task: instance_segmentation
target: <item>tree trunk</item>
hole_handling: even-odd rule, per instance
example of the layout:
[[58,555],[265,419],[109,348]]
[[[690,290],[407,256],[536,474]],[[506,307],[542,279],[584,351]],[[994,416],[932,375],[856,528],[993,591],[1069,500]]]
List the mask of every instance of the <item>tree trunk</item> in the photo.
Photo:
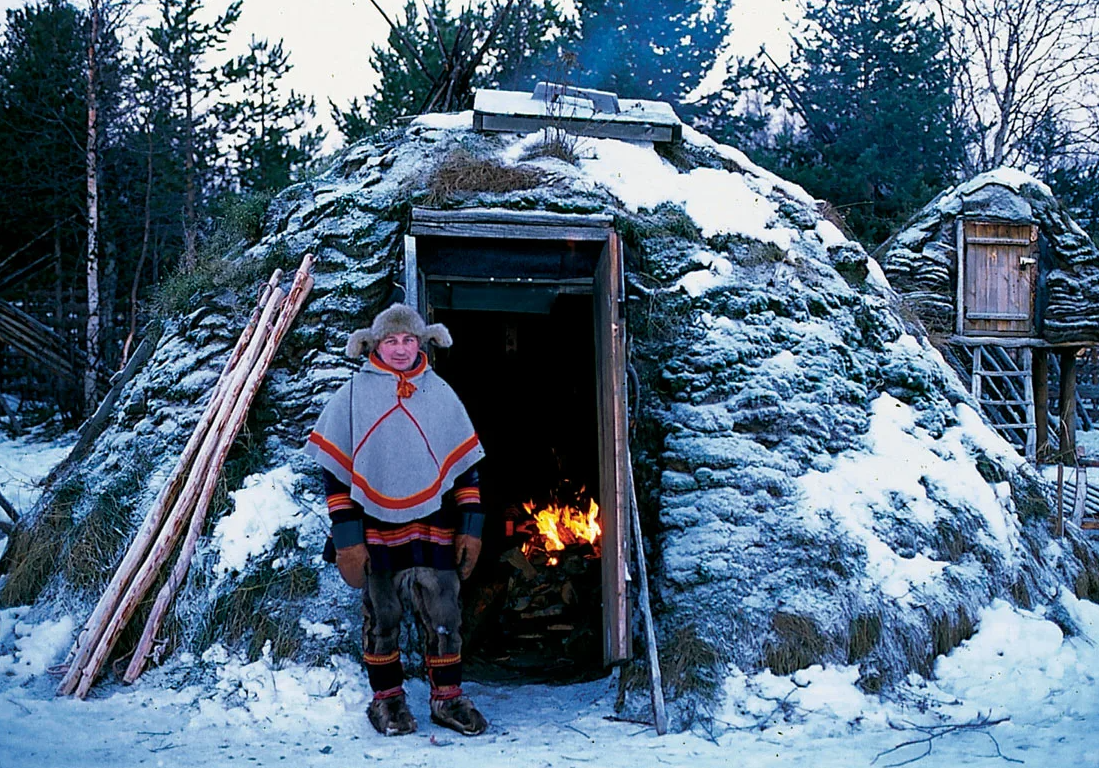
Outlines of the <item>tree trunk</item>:
[[185,105],[184,148],[185,158],[184,241],[183,268],[189,272],[194,269],[196,262],[196,192],[194,146],[195,130],[193,108],[193,93],[194,87],[192,72],[190,22],[186,25],[184,49],[186,52],[183,78]]
[[87,193],[87,305],[86,350],[87,358],[84,379],[84,411],[89,414],[94,412],[97,404],[97,373],[100,357],[100,332],[98,242],[99,236],[98,167],[97,144],[98,129],[97,122],[97,92],[98,84],[97,61],[97,48],[99,28],[99,0],[90,0],[90,36],[87,48],[87,136],[86,159]]
[[143,266],[148,254],[149,248],[151,225],[151,205],[153,182],[153,142],[151,122],[146,131],[147,140],[146,157],[146,182],[142,246],[135,270],[130,296],[130,322],[128,335],[124,345],[120,367],[125,367],[128,357],[129,350],[136,334],[138,303],[138,295]]

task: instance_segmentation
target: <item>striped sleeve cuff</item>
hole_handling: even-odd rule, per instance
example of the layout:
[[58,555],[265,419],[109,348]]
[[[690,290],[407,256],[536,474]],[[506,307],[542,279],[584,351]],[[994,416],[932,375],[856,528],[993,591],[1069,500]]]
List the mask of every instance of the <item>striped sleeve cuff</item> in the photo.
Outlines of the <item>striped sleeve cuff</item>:
[[330,518],[334,524],[338,524],[349,521],[361,521],[363,517],[363,511],[361,506],[351,498],[350,489],[347,485],[342,483],[328,470],[323,470],[323,477],[328,511]]
[[457,506],[462,506],[474,504],[479,505],[481,501],[480,491],[478,487],[465,487],[454,490],[454,499]]
[[341,549],[359,544],[363,544],[365,542],[363,521],[360,519],[334,523],[332,527],[332,533],[333,543],[336,549]]

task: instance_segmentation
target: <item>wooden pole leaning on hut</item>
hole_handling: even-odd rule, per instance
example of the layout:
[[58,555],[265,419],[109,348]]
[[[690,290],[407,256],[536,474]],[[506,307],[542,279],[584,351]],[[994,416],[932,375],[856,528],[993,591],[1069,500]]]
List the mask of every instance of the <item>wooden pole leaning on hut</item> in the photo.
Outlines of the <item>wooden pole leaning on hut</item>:
[[245,421],[247,413],[280,344],[312,288],[313,278],[303,269],[299,271],[268,342],[246,378],[243,390],[237,399],[226,427],[220,435],[216,453],[205,476],[201,494],[194,511],[183,547],[168,580],[160,591],[124,677],[125,683],[132,683],[140,676],[152,651],[156,637],[168,609],[186,576],[205,522],[210,502],[216,489],[221,470],[227,455]]
[[75,692],[79,698],[84,698],[94,682],[101,668],[144,596],[154,583],[164,562],[170,557],[193,509],[216,443],[230,416],[236,399],[244,385],[246,376],[266,340],[268,328],[274,314],[284,297],[282,289],[276,289],[271,295],[240,364],[232,373],[215,417],[205,435],[173,507],[164,522],[152,546],[100,635],[98,643],[81,672]]
[[150,546],[160,529],[167,511],[175,499],[208,428],[218,412],[228,381],[251,339],[259,323],[261,315],[281,277],[281,270],[276,270],[265,287],[248,323],[242,333],[223,368],[207,406],[168,480],[162,488],[125,556],[70,651],[69,667],[57,690],[57,695],[69,695],[75,691],[83,669],[101,637],[107,622],[114,612],[122,595],[128,587],[134,574],[140,566]]
[[627,444],[626,449],[626,462],[629,469],[630,511],[632,530],[637,561],[639,589],[639,603],[642,611],[649,666],[651,687],[651,700],[654,716],[654,724],[658,735],[664,735],[667,731],[667,719],[659,658],[647,579],[647,572],[640,519],[640,515],[635,486],[631,455]]
[[[167,484],[163,488],[127,556],[104,595],[72,651],[73,661],[58,690],[59,694],[75,693],[82,698],[86,695],[117,639],[173,550],[198,503],[204,520],[209,501],[204,491],[207,485],[215,486],[221,467],[278,347],[308,295],[312,285],[312,255],[306,256],[297,272],[288,302],[283,303],[284,293],[276,287],[282,271],[277,271],[268,283],[250,321],[224,367],[210,401]],[[154,635],[163,616],[152,622]],[[163,612],[172,599],[168,596]]]

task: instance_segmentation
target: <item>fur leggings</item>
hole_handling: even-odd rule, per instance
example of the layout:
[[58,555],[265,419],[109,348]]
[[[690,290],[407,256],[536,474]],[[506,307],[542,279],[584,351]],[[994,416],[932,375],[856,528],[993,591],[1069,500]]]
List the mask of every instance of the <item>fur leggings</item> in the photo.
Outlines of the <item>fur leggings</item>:
[[376,698],[399,694],[403,681],[403,669],[400,659],[399,639],[402,616],[406,608],[411,608],[425,636],[425,661],[434,698],[448,698],[461,694],[461,612],[459,600],[460,583],[456,571],[421,567],[413,567],[393,573],[370,573],[363,594],[363,649],[369,677]]

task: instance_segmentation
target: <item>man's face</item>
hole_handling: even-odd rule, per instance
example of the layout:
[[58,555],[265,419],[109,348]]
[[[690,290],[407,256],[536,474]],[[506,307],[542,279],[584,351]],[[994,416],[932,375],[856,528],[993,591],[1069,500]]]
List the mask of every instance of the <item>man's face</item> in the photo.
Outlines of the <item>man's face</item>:
[[419,339],[414,335],[406,333],[399,333],[389,335],[383,338],[378,345],[377,352],[382,361],[391,368],[401,371],[406,371],[413,367],[417,360],[420,347]]

